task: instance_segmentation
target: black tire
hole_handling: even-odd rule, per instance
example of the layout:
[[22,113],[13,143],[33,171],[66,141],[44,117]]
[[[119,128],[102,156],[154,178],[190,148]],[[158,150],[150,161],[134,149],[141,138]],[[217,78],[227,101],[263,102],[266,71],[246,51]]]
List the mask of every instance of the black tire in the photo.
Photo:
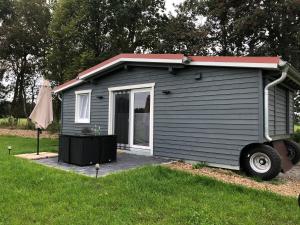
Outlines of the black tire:
[[249,149],[241,156],[241,160],[242,166],[247,175],[260,178],[263,180],[270,180],[277,176],[280,173],[281,169],[281,159],[279,155],[275,149],[270,146],[264,144],[260,144],[253,147],[253,148]]
[[289,153],[288,157],[295,166],[300,160],[300,147],[296,142],[288,140],[284,140],[284,142],[286,146]]

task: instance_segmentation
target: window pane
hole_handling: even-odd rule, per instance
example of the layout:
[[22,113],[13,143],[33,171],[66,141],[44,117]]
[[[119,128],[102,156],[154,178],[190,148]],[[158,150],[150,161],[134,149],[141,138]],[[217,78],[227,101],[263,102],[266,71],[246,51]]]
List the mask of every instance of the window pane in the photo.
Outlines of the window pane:
[[134,144],[136,145],[149,146],[149,135],[150,115],[150,92],[138,92],[134,94]]
[[89,94],[80,94],[79,96],[78,94],[79,108],[79,119],[81,120],[85,120],[89,119]]
[[120,144],[128,144],[128,138],[129,132],[128,134],[129,124],[129,93],[127,92],[123,92],[119,93],[115,93],[115,113],[114,128],[114,132],[117,136],[117,142]]

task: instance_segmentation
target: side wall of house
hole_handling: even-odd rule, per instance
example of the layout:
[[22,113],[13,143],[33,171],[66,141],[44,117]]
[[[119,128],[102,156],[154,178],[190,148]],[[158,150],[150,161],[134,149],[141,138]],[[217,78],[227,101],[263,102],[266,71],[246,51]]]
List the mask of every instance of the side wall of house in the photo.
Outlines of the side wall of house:
[[294,101],[293,103],[294,92],[287,88],[283,86],[278,85],[269,89],[269,126],[270,136],[273,138],[281,138],[289,135],[293,133],[294,119],[294,114],[293,109]]
[[[102,134],[107,134],[108,122],[109,87],[151,83],[155,82],[154,95],[154,155],[171,158],[206,162],[237,167],[239,163],[239,155],[242,148],[249,143],[258,142],[260,137],[259,125],[260,121],[259,102],[260,83],[259,74],[262,72],[257,69],[224,68],[204,67],[188,67],[177,71],[176,75],[170,74],[166,68],[136,67],[127,70],[119,70],[100,78],[91,84],[87,83],[63,92],[63,121],[62,134],[80,134],[82,128],[100,125]],[[92,89],[91,108],[91,124],[75,124],[75,90]],[[168,95],[163,94],[162,90],[168,90],[172,93]],[[194,79],[201,73],[202,79],[199,80]],[[103,99],[96,98],[103,95]]]

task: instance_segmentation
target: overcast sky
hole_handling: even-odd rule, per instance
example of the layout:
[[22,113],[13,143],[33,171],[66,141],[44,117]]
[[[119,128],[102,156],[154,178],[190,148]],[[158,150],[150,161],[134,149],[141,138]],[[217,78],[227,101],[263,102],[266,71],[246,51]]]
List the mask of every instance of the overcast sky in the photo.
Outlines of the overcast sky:
[[165,4],[166,2],[165,6],[168,12],[169,11],[174,12],[174,9],[173,4],[178,4],[184,1],[185,0],[165,0]]

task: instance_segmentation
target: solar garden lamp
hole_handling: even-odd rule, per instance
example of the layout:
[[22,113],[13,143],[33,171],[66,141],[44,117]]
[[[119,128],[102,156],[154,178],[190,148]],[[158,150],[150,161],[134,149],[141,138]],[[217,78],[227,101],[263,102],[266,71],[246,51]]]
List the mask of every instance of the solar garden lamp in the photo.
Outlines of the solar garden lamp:
[[298,204],[300,208],[300,195],[299,193],[298,200]]
[[7,148],[10,156],[11,149],[12,151],[12,146],[7,146]]
[[100,168],[100,166],[98,162],[95,166],[96,172],[96,179],[98,177],[98,173]]

